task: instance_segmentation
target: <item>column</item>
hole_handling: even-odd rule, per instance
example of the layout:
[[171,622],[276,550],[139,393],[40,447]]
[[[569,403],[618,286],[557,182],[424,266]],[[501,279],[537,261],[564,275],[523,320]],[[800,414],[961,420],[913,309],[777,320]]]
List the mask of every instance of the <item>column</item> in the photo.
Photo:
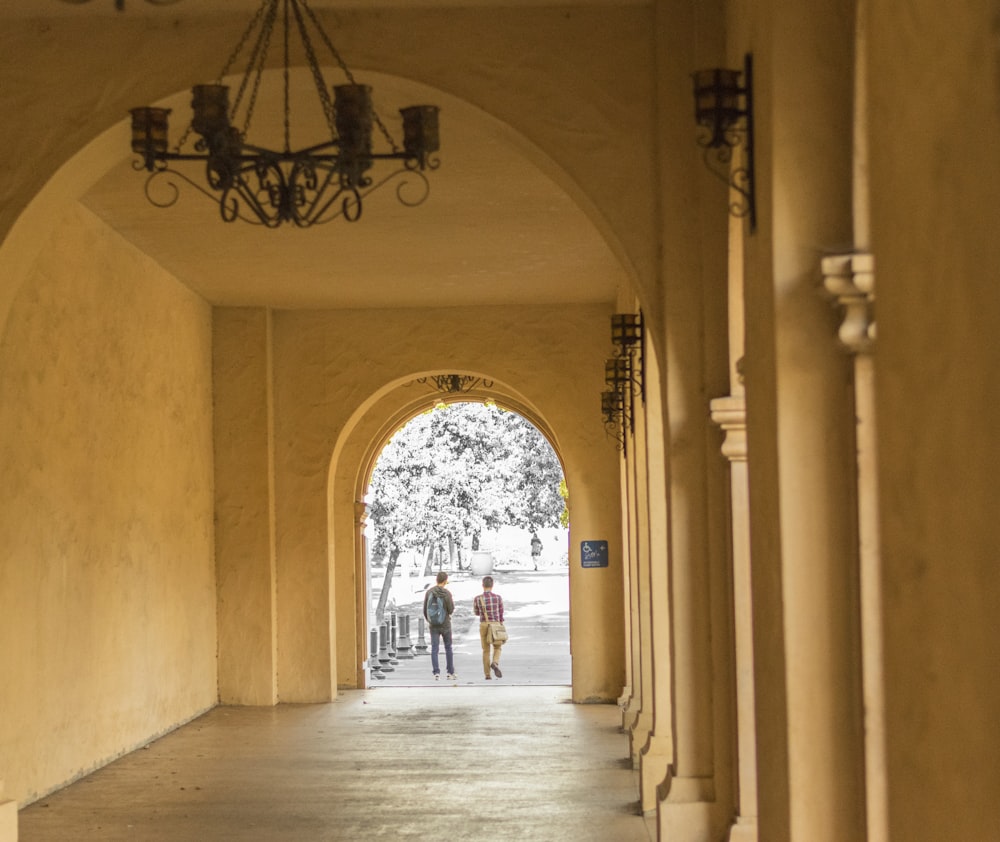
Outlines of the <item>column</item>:
[[3,799],[4,782],[0,779],[0,842],[17,842],[18,836],[18,817],[17,802]]
[[[637,709],[634,703],[628,728],[632,757],[636,768],[642,771],[642,751],[653,728],[653,694],[652,690],[653,660],[651,639],[653,610],[649,568],[648,509],[649,502],[646,491],[646,458],[645,425],[640,399],[635,397],[632,411],[636,434],[629,439],[628,477],[629,481],[628,503],[629,553],[635,557],[634,567],[637,579],[638,638],[632,637],[632,644],[638,651],[639,680],[633,679],[633,692],[638,702]],[[656,809],[656,786],[647,784],[641,787],[643,812],[649,812]]]
[[833,322],[817,276],[817,251],[831,243],[853,242],[853,209],[854,37],[853,5],[825,0],[804,6],[791,0],[772,0],[760,14],[769,36],[757,40],[754,51],[754,104],[756,112],[758,227],[746,243],[746,387],[753,614],[758,811],[759,837],[770,842],[858,842],[866,837],[863,722],[855,469],[855,416],[851,363],[829,338]]
[[[622,564],[624,585],[626,683],[618,702],[622,710],[622,727],[626,734],[630,734],[642,702],[642,680],[640,662],[641,635],[639,625],[639,587],[638,558],[634,548],[634,530],[632,524],[632,473],[627,453],[630,432],[623,422],[624,449],[620,463],[622,496],[621,510],[622,524]],[[630,754],[635,767],[639,763],[630,737]]]
[[838,331],[840,342],[853,355],[856,417],[858,535],[861,600],[862,658],[865,722],[865,766],[867,842],[888,842],[887,788],[885,760],[885,740],[881,562],[879,546],[879,518],[876,452],[875,383],[873,354],[875,339],[874,304],[874,257],[866,252],[825,257],[822,262],[824,285],[842,311],[844,319]]
[[272,705],[277,703],[275,549],[274,544],[272,372],[271,367],[271,315],[260,308],[215,308],[213,320],[214,439],[215,455],[216,545],[219,697],[222,704]]
[[729,462],[730,475],[731,527],[737,734],[737,809],[727,842],[757,842],[757,769],[755,721],[752,601],[745,399],[742,394],[715,399],[711,403],[712,420],[726,433],[721,452]]
[[651,730],[640,754],[640,801],[644,812],[659,798],[659,786],[668,778],[674,759],[672,688],[673,671],[669,561],[670,531],[667,494],[668,487],[664,414],[659,385],[661,379],[659,357],[659,344],[653,336],[646,336],[643,355],[643,375],[647,385],[643,419],[643,430],[647,526],[643,533],[647,543],[649,575],[648,587],[651,605],[649,649],[650,653],[650,673],[646,678],[652,715]]

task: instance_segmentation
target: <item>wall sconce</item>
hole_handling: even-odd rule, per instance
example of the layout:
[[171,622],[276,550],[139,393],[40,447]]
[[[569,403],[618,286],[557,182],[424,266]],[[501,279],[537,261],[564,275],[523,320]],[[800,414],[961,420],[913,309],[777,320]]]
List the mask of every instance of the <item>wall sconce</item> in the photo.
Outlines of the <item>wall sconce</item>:
[[634,402],[637,393],[643,399],[642,345],[643,333],[641,314],[623,313],[611,315],[611,338],[615,349],[614,356],[605,361],[605,383],[609,388],[602,393],[602,412],[606,433],[615,438],[621,448],[625,450],[626,430],[634,432]]
[[602,403],[602,413],[606,434],[615,439],[620,449],[625,449],[625,443],[624,412],[625,414],[624,394],[613,390],[607,390],[601,393]]
[[[742,87],[740,83],[741,71],[716,68],[698,71],[692,75],[695,105],[695,121],[701,132],[697,142],[704,150],[704,160],[710,171],[721,179],[740,195],[740,199],[730,203],[730,214],[740,218],[748,217],[751,234],[756,229],[752,71],[752,55],[748,53],[744,59]],[[745,152],[745,165],[731,169],[733,150],[742,144]],[[741,96],[744,104],[740,108]]]
[[642,317],[641,313],[620,313],[611,315],[611,333],[612,343],[615,347],[615,357],[628,360],[629,379],[638,389],[640,398],[644,401],[643,341],[644,337]]

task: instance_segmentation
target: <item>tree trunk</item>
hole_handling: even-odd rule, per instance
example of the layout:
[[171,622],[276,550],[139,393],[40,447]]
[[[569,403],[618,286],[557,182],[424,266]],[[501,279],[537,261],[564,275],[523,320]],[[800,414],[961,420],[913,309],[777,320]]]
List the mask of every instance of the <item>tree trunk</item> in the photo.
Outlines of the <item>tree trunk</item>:
[[395,569],[400,552],[398,548],[393,548],[390,553],[386,566],[385,575],[376,610],[376,624],[382,623]]

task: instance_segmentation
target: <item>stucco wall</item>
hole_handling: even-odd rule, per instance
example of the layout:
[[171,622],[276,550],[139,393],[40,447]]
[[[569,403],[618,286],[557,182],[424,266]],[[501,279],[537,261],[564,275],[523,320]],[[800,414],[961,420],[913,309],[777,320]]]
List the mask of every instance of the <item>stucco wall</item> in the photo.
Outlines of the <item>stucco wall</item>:
[[[1000,788],[1000,681],[997,670],[1000,521],[997,510],[1000,457],[1000,296],[997,292],[1000,240],[996,234],[1000,81],[997,75],[996,4],[980,0],[961,2],[942,16],[937,4],[923,0],[902,4],[871,4],[870,27],[872,233],[878,289],[878,345],[876,355],[880,514],[885,591],[885,670],[889,821],[892,840],[988,839],[1000,837],[995,797]],[[900,90],[920,93],[900,98]]]
[[[246,310],[216,312],[216,370],[234,370],[223,358],[225,351],[273,361],[273,463],[248,476],[247,468],[219,478],[218,496],[228,512],[239,510],[241,499],[261,512],[268,487],[272,488],[277,686],[280,701],[319,701],[334,697],[337,686],[356,686],[359,666],[358,603],[363,581],[359,579],[354,541],[355,502],[363,491],[364,470],[384,441],[386,426],[416,394],[403,384],[430,371],[476,371],[495,381],[496,394],[514,395],[533,408],[553,433],[553,443],[563,459],[570,493],[571,537],[571,632],[574,661],[574,696],[581,699],[614,700],[622,689],[623,656],[618,452],[604,435],[598,402],[609,339],[608,307],[586,306],[555,308],[485,307],[423,311],[416,320],[413,311],[288,311],[272,313],[272,327]],[[245,532],[228,516],[220,522],[218,566],[234,589],[220,609],[220,628],[229,628],[234,648],[221,653],[221,685],[228,686],[228,676],[269,669],[259,631],[261,619],[241,612],[241,587],[257,605],[270,586],[262,583],[261,572],[270,569],[268,545],[254,529]],[[222,400],[222,386],[217,390],[217,437],[227,437],[232,447],[258,454],[262,441],[260,425],[246,424],[247,412]],[[604,570],[579,570],[579,540],[609,539],[613,564]],[[247,623],[250,642],[239,648],[240,625]],[[235,680],[233,701],[247,701]],[[259,471],[274,470],[269,482]],[[223,417],[234,419],[223,431]]]
[[214,705],[217,696],[212,504],[210,317],[208,306],[123,242],[85,210],[75,208],[66,215],[15,299],[0,350],[0,473],[5,494],[0,519],[0,767],[8,797],[27,802]]

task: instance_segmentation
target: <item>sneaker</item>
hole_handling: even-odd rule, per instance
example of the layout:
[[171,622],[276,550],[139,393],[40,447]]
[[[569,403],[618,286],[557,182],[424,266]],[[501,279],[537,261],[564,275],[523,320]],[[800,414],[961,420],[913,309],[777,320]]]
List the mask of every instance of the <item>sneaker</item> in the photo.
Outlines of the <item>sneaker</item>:
[[458,681],[457,680],[457,676],[453,673],[451,673],[447,675],[448,680]]
[[502,673],[497,663],[492,663],[491,667],[497,678],[502,678]]
[[433,676],[435,681],[441,680],[440,679],[440,675],[436,673]]
[[485,678],[485,680],[492,680],[492,678],[490,675],[486,675]]

